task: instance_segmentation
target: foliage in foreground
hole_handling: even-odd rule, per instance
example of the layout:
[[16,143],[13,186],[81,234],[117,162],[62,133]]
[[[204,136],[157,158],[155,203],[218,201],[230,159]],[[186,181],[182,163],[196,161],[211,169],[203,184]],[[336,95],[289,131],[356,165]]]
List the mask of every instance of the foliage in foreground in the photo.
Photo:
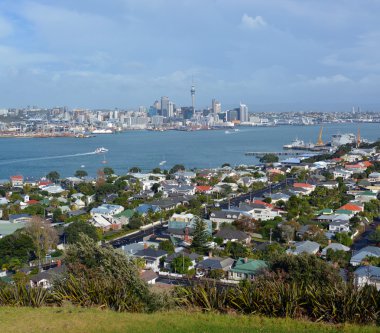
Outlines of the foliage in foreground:
[[230,287],[221,287],[214,284],[197,285],[176,288],[176,301],[179,306],[189,308],[199,308],[205,311],[216,311],[224,313],[234,311],[245,314],[252,314],[273,317],[284,317],[297,319],[302,318],[307,318],[314,321],[322,321],[334,323],[379,324],[380,302],[380,292],[370,285],[359,289],[349,284],[341,283],[333,285],[324,285],[310,284],[306,285],[286,282],[277,276],[276,278],[263,278],[251,283],[247,282],[243,283],[236,288]]

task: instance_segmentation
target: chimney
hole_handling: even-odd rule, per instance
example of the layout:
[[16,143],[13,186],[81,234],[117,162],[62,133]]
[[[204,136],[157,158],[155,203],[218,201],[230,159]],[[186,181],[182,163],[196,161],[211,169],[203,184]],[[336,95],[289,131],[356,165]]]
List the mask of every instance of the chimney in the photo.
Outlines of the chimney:
[[209,251],[208,256],[210,258],[212,258],[212,251]]
[[247,263],[248,262],[248,258],[246,256],[244,259],[244,263]]
[[331,239],[328,240],[328,245],[331,245]]
[[61,262],[60,258],[58,261],[57,259],[57,267],[61,267],[62,262]]
[[144,249],[148,249],[148,244],[146,243],[144,243]]

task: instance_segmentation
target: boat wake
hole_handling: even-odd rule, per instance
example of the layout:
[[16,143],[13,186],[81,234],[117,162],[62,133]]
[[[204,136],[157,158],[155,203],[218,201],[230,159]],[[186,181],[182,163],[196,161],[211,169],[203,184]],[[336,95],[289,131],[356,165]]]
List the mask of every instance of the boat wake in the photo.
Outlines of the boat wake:
[[94,152],[81,153],[64,155],[50,156],[38,157],[34,158],[16,159],[10,160],[0,161],[0,165],[4,165],[16,163],[34,161],[46,160],[57,159],[61,159],[75,157],[90,155],[96,155],[97,153],[93,151]]

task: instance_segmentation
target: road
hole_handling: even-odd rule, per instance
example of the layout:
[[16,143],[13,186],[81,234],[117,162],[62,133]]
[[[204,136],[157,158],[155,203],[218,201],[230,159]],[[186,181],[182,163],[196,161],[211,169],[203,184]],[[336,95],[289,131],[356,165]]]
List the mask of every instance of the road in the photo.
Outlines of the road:
[[110,243],[114,248],[118,248],[124,245],[135,243],[142,242],[144,237],[154,234],[157,235],[162,234],[167,228],[160,225],[159,226],[155,226],[145,230],[142,230],[137,233],[130,235],[126,235],[126,236],[113,241],[110,241]]
[[265,193],[276,192],[284,189],[288,186],[293,184],[294,183],[294,179],[289,179],[288,177],[288,179],[278,183],[269,186],[254,192],[249,193],[233,198],[232,197],[229,201],[231,202],[225,201],[220,204],[220,208],[224,209],[228,209],[230,205],[230,207],[238,207],[240,202],[244,202],[244,201],[252,199],[255,197],[262,197]]
[[369,237],[375,230],[380,224],[380,217],[378,217],[378,218],[374,220],[375,221],[368,226],[367,226],[365,231],[355,239],[353,244],[350,248],[354,251],[357,251],[367,246],[371,245],[375,245],[375,242],[369,240]]

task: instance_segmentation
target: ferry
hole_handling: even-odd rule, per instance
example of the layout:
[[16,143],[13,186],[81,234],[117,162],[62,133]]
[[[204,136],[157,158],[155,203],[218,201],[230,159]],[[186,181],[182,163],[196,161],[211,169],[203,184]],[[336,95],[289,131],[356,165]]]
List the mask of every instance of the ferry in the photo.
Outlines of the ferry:
[[161,166],[167,163],[166,162],[165,160],[163,161],[162,161],[158,164]]
[[96,148],[95,153],[98,154],[109,152],[107,151],[109,150],[103,147],[98,147],[100,148]]
[[113,134],[113,131],[110,129],[96,129],[91,132],[93,134]]

